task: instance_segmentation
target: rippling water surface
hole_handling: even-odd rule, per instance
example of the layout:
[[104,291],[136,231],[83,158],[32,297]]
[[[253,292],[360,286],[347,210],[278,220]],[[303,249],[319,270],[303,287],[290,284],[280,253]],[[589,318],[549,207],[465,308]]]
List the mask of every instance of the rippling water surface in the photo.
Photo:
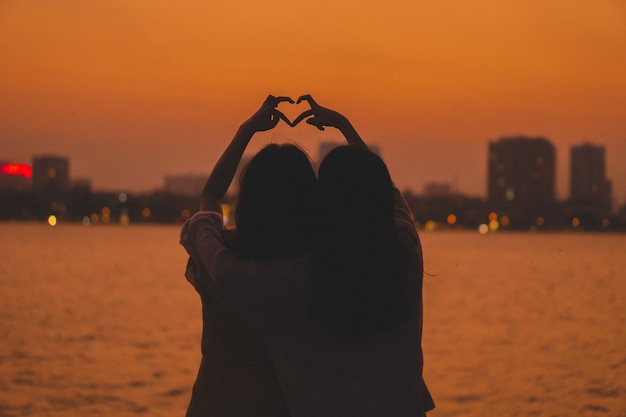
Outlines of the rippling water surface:
[[[0,224],[0,416],[184,416],[200,356],[201,311],[199,298],[183,277],[186,256],[178,243],[178,226],[83,227],[78,225]],[[431,416],[626,416],[626,260],[626,235],[596,234],[494,234],[483,236],[473,232],[422,233],[427,272],[432,276],[425,278],[425,376],[438,406]]]

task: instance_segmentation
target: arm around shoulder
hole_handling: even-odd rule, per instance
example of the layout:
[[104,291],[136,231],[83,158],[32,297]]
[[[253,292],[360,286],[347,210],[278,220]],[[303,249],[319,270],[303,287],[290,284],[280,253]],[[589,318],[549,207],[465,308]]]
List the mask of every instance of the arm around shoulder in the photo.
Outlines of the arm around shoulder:
[[221,234],[222,214],[217,212],[205,211],[197,213],[184,224],[181,233],[180,242],[189,255],[194,267],[195,281],[212,292],[214,296],[224,304],[235,309],[247,299],[248,288],[253,284],[256,271],[256,262],[238,259],[232,250],[225,246]]

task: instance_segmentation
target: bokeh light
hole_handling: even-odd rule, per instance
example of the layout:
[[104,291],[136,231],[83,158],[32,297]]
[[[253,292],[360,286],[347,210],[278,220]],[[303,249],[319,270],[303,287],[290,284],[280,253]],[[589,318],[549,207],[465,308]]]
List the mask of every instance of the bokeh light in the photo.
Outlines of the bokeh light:
[[513,201],[515,198],[515,192],[513,188],[507,188],[505,195],[506,200],[511,201]]
[[108,206],[104,206],[101,211],[102,215],[102,221],[105,225],[106,224],[110,223],[110,215],[111,211],[109,207]]

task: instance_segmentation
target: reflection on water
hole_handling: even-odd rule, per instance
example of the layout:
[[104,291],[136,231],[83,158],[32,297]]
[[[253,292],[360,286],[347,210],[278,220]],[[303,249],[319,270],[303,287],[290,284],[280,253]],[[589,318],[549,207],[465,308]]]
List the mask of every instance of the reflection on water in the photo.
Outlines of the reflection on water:
[[[41,416],[130,415],[183,416],[198,366],[201,314],[199,298],[183,277],[185,254],[178,244],[177,226],[88,227],[67,225],[0,224],[0,416]],[[425,375],[438,405],[432,416],[626,416],[626,264],[621,259],[626,243],[626,235],[592,234],[481,234],[475,232],[423,233],[426,271],[433,276],[425,278]]]

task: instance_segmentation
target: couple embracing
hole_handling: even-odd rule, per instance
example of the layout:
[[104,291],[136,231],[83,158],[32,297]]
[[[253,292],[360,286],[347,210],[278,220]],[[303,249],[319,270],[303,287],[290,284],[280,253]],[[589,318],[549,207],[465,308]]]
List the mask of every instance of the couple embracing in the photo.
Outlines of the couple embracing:
[[[423,267],[421,245],[406,203],[393,184],[384,162],[370,151],[348,119],[336,111],[320,106],[308,95],[299,98],[312,106],[291,123],[276,107],[283,101],[294,102],[290,98],[269,96],[257,112],[243,123],[212,171],[201,195],[200,210],[182,226],[181,243],[190,256],[185,275],[201,296],[203,314],[202,359],[186,416],[235,417],[421,417],[434,406],[422,377],[422,289]],[[242,173],[235,215],[236,230],[224,230],[221,204],[247,145],[256,132],[270,130],[282,120],[293,126],[303,120],[321,130],[328,126],[338,129],[345,137],[348,145],[335,148],[322,160],[317,177],[308,156],[294,144],[268,145],[255,155]]]

